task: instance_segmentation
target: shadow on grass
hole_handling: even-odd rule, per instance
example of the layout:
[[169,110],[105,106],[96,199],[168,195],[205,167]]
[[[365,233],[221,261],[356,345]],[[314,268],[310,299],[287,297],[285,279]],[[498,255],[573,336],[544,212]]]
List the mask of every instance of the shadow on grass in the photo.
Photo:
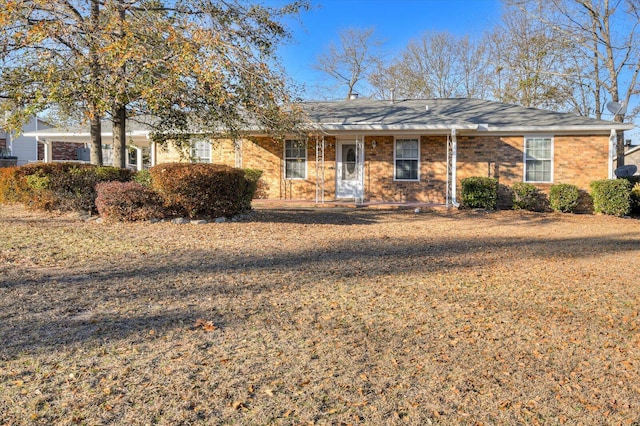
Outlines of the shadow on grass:
[[[97,266],[92,270],[76,274],[65,272],[40,275],[34,272],[26,279],[16,275],[4,277],[0,285],[4,295],[0,317],[0,359],[10,359],[26,351],[45,350],[79,344],[101,344],[106,341],[126,338],[138,334],[143,340],[151,328],[159,331],[190,327],[197,318],[206,318],[224,326],[243,319],[241,315],[231,318],[216,315],[200,306],[196,301],[211,297],[269,294],[274,291],[294,292],[307,285],[322,285],[322,279],[347,282],[352,279],[371,279],[379,276],[445,274],[451,271],[486,267],[489,254],[518,259],[523,262],[531,259],[562,258],[568,259],[593,258],[608,254],[640,250],[640,233],[596,238],[488,238],[480,236],[464,240],[452,239],[433,241],[424,235],[409,239],[378,238],[372,239],[363,238],[348,240],[326,247],[311,247],[302,251],[240,256],[236,253],[208,250],[187,250],[148,257],[116,268],[112,265]],[[170,306],[173,301],[191,301],[175,309],[159,307],[155,310],[146,308],[158,300]],[[98,308],[106,305],[127,307],[117,312],[102,311]],[[365,217],[375,220],[385,213],[367,213]],[[295,218],[295,212],[288,212],[281,219]],[[83,317],[84,312],[98,312],[93,316]]]

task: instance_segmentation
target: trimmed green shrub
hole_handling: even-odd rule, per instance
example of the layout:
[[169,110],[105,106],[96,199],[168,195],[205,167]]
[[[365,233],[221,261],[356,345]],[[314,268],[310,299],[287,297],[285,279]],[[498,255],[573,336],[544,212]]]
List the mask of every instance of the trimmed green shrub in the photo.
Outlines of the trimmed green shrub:
[[540,203],[539,200],[540,196],[538,188],[533,184],[522,182],[517,182],[512,186],[513,198],[513,209],[519,209],[532,211],[536,211]]
[[244,175],[246,180],[246,184],[244,193],[243,206],[243,210],[247,211],[251,209],[251,203],[257,192],[260,182],[260,178],[262,177],[263,171],[255,169],[244,169]]
[[225,216],[229,217],[239,213],[244,210],[245,204],[247,180],[243,170],[216,164],[167,163],[154,166],[149,171],[152,178],[152,186],[165,199],[165,205],[171,214],[187,215],[192,218],[201,217],[207,217],[212,218]]
[[577,186],[569,184],[555,184],[550,187],[550,206],[554,211],[566,213],[574,213],[578,206],[580,199],[580,193]]
[[76,211],[80,210],[95,211],[95,204],[96,194],[95,185],[100,182],[109,181],[130,181],[133,174],[132,170],[75,163],[36,163],[19,167],[16,173],[19,191],[18,199],[28,207],[47,210]]
[[152,185],[150,172],[147,170],[138,170],[133,177],[133,181],[134,181],[142,185],[147,187],[151,187]]
[[115,221],[134,221],[156,219],[164,218],[163,198],[152,189],[135,182],[126,182],[110,181],[96,184],[97,197],[95,202],[98,213],[106,220]]
[[593,199],[594,211],[600,213],[611,215],[621,216],[629,214],[631,206],[631,183],[625,179],[615,179],[611,180],[603,180],[593,181],[590,183],[591,195]]
[[640,214],[640,183],[636,183],[633,187],[631,191],[630,202],[631,200],[631,213],[636,214]]
[[497,202],[497,198],[498,180],[494,178],[484,177],[470,177],[461,180],[462,188],[461,194],[462,198],[462,208],[481,208],[493,210],[496,208]]

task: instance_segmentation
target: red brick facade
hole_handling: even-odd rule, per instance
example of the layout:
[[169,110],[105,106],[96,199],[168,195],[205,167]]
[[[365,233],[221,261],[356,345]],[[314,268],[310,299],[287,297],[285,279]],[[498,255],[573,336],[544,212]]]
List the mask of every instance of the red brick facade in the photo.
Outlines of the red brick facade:
[[[419,182],[394,181],[394,137],[388,135],[372,136],[364,138],[364,197],[366,201],[444,203],[446,199],[447,165],[446,156],[447,136],[420,136],[420,147]],[[212,162],[235,166],[237,157],[241,159],[242,167],[262,170],[266,196],[275,199],[315,199],[317,176],[324,172],[324,196],[326,200],[334,200],[336,187],[336,137],[324,137],[325,159],[324,170],[316,159],[316,143],[321,144],[322,139],[313,137],[307,141],[307,179],[284,179],[284,144],[267,138],[254,138],[242,141],[236,150],[230,141],[217,141],[212,150]],[[523,181],[524,167],[524,136],[472,136],[458,135],[457,140],[457,185],[459,197],[460,180],[467,177],[478,176],[496,177],[502,185],[510,186]],[[588,192],[590,181],[608,178],[608,136],[553,136],[553,183],[571,183]],[[174,156],[158,152],[158,163],[177,160]],[[551,184],[536,184],[539,188],[546,192]]]
[[[74,161],[78,160],[78,148],[82,148],[84,145],[83,143],[63,142],[58,141],[54,141],[52,144],[52,161]],[[43,162],[44,158],[44,144],[39,142],[38,145],[38,160]]]

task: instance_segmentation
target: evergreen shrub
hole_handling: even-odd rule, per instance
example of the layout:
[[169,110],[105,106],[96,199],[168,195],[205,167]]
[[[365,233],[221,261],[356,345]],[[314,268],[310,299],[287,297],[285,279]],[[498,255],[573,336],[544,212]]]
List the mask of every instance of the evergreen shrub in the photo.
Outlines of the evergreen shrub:
[[556,184],[551,186],[549,195],[551,208],[555,211],[565,213],[574,213],[579,205],[580,197],[580,192],[577,186],[569,184]]
[[466,208],[480,208],[494,210],[497,204],[497,198],[498,180],[494,178],[484,177],[470,177],[461,180],[462,188],[461,194],[462,198],[462,202],[461,207]]
[[520,209],[524,210],[535,211],[539,209],[540,199],[539,201],[540,195],[538,188],[533,184],[522,182],[518,182],[512,185],[513,201],[513,209]]
[[594,209],[595,213],[601,213],[610,215],[621,216],[629,214],[631,207],[631,184],[629,180],[625,179],[613,179],[609,180],[605,180],[591,181],[590,186]]

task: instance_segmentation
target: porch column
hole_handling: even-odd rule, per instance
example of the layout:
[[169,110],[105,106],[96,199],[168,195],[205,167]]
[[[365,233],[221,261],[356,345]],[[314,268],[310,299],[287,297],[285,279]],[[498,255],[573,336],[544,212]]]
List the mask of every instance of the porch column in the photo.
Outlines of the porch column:
[[[613,179],[614,177],[613,161],[616,156],[617,138],[617,134],[616,130],[612,129],[610,133],[609,142],[609,151],[608,174],[608,179]],[[617,165],[618,167],[621,165]]]
[[137,146],[133,146],[136,150],[136,169],[137,171],[141,171],[143,168],[143,161],[142,148]]
[[451,202],[454,207],[459,207],[459,203],[457,201],[457,197],[456,193],[457,189],[457,136],[456,130],[454,127],[451,131],[451,194]]
[[44,157],[43,161],[46,163],[50,163],[53,161],[52,158],[52,142],[47,140],[42,140],[43,145]]
[[150,166],[152,167],[156,165],[156,146],[155,142],[150,140],[149,136],[147,134],[147,138],[150,142]]

